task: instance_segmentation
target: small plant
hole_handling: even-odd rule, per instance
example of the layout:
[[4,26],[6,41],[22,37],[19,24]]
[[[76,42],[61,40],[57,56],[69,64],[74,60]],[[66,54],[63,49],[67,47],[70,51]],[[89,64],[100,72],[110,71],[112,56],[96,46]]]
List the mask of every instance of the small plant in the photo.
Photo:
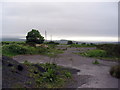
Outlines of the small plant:
[[23,64],[27,65],[27,66],[32,64],[26,60],[25,60]]
[[52,82],[56,81],[57,77],[55,70],[51,69],[48,69],[46,73],[45,71],[43,74],[43,79],[47,82]]
[[110,73],[113,77],[120,78],[120,65],[118,65],[111,67],[110,72]]
[[57,65],[53,63],[52,64],[48,63],[44,64],[44,67],[42,67],[46,70],[51,69],[56,69],[57,67]]
[[71,73],[66,71],[65,74],[65,75],[67,78],[71,78],[72,77]]
[[92,63],[94,64],[98,64],[100,63],[96,60]]

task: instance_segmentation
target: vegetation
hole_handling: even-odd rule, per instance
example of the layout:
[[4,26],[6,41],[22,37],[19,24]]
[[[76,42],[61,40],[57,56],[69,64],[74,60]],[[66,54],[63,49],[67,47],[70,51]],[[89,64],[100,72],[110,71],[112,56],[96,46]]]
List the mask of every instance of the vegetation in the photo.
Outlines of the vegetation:
[[100,63],[96,60],[92,63],[94,64],[98,64]]
[[15,44],[24,45],[26,43],[23,41],[3,41],[1,42],[3,46],[4,45]]
[[34,78],[36,83],[36,87],[49,88],[51,88],[62,87],[68,79],[69,78],[71,78],[71,73],[65,70],[62,70],[62,67],[55,65],[57,64],[51,63],[53,64],[48,63],[44,64],[33,64],[29,62],[25,61],[24,64],[28,66],[30,73],[31,71],[30,77],[33,77]]
[[106,51],[97,49],[93,50],[90,50],[81,54],[81,55],[91,57],[106,57],[107,53],[106,55]]
[[59,43],[52,41],[45,43],[47,44],[51,44],[58,45]]
[[113,77],[120,78],[120,65],[118,65],[111,67],[110,72],[110,73]]
[[106,51],[108,56],[110,57],[114,57],[112,56],[116,57],[120,57],[120,44],[103,44],[95,46],[99,49],[104,50]]
[[26,43],[31,44],[40,44],[44,42],[44,37],[42,36],[41,35],[38,30],[32,29],[32,31],[28,32],[27,36],[26,37]]
[[57,55],[57,54],[64,53],[62,52],[64,51],[55,49],[56,45],[52,44],[48,45],[48,48],[40,46],[41,47],[35,47],[27,45],[23,45],[19,44],[21,45],[17,44],[10,44],[6,45],[3,45],[2,48],[2,53],[3,55],[12,57],[13,56],[27,54],[32,54],[30,55],[35,54],[41,54],[53,57]]
[[118,44],[99,44],[101,45],[96,45],[97,49],[91,50],[86,51],[81,53],[76,53],[82,55],[82,56],[93,57],[106,60],[106,59],[109,60],[116,60],[116,61],[120,59],[120,52],[119,48],[120,50],[120,45]]
[[92,43],[88,44],[83,43],[81,44],[71,44],[70,47],[77,47],[75,48],[84,47],[95,47],[97,45],[93,44],[90,44]]
[[13,56],[23,54],[43,54],[47,52],[48,50],[46,48],[40,47],[35,47],[29,46],[25,45],[27,46],[15,44],[11,44],[9,45],[4,45],[2,48],[2,54],[6,56]]

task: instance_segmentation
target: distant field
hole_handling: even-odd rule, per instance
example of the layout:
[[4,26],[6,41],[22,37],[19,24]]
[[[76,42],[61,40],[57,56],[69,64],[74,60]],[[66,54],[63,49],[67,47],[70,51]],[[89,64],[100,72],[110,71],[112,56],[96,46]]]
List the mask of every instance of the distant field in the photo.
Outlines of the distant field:
[[120,60],[120,44],[98,44],[100,45],[96,45],[96,48],[98,49],[93,50],[89,50],[85,52],[79,53],[77,53],[83,56],[92,57],[102,59],[115,60]]
[[13,41],[15,42],[11,41],[6,41],[2,42],[2,55],[9,56],[10,57],[18,55],[22,55],[29,54],[31,55],[36,54],[41,54],[49,56],[54,56],[58,54],[63,52],[64,51],[55,49],[56,45],[52,44],[48,44],[48,48],[44,47],[40,46],[42,47],[36,47],[30,46],[26,44],[24,43],[26,42],[20,41],[15,41],[17,42]]
[[[63,53],[63,50],[60,50],[54,48],[58,45],[55,43],[51,44],[47,43],[45,44],[48,45],[49,48],[41,47],[33,47],[26,44],[25,41],[3,41],[2,44],[2,50],[0,50],[0,54],[1,53],[6,56],[10,56],[10,57],[23,54],[42,54],[52,57],[60,53]],[[120,44],[96,44],[92,43],[86,44],[87,43],[83,43],[81,44],[73,44],[67,45],[69,44],[64,44],[64,46],[66,46],[70,48],[73,47],[77,48],[84,47],[95,47],[98,49],[94,50],[89,50],[85,52],[81,53],[77,53],[84,56],[91,57],[106,59],[111,59],[118,60],[120,57]],[[59,45],[61,45],[60,43]]]

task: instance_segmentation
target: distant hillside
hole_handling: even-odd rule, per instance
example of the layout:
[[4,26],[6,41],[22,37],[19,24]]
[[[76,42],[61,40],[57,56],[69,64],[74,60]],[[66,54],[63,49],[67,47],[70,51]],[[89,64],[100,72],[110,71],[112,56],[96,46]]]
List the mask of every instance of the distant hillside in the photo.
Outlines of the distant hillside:
[[[74,39],[73,43],[77,43],[76,42],[79,44],[84,43],[91,43],[100,44],[111,43],[115,44],[119,43],[120,45],[120,42],[92,42],[88,41],[90,42],[86,41],[85,42],[81,41],[75,41]],[[25,41],[25,39],[15,38],[2,38],[2,41]],[[62,40],[52,40],[61,44],[68,44],[66,43],[70,40],[60,39]],[[47,40],[47,42],[51,41],[51,40]],[[71,39],[71,41],[72,41],[72,40]]]
[[2,38],[2,41],[25,41],[25,39],[13,38]]

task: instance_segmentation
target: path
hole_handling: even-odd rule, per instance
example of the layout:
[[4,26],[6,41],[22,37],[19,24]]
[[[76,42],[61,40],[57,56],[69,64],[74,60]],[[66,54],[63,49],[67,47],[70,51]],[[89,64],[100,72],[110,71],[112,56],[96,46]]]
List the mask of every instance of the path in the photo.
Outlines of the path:
[[[97,59],[85,57],[75,54],[74,53],[74,52],[83,51],[90,49],[96,49],[94,48],[69,48],[62,54],[58,55],[58,56],[54,62],[55,62],[60,65],[68,67],[76,68],[77,69],[81,71],[77,73],[79,74],[80,79],[76,79],[78,83],[77,87],[80,88],[118,88],[118,79],[117,79],[113,77],[109,74],[110,67],[117,64],[116,62],[105,61],[103,60],[97,60],[101,63],[99,65],[95,65],[91,63]],[[26,60],[27,60],[34,63],[38,63],[53,62],[53,59],[50,60],[50,58],[46,56],[40,55],[18,55],[20,56],[15,56],[14,59],[20,62],[22,62]]]

